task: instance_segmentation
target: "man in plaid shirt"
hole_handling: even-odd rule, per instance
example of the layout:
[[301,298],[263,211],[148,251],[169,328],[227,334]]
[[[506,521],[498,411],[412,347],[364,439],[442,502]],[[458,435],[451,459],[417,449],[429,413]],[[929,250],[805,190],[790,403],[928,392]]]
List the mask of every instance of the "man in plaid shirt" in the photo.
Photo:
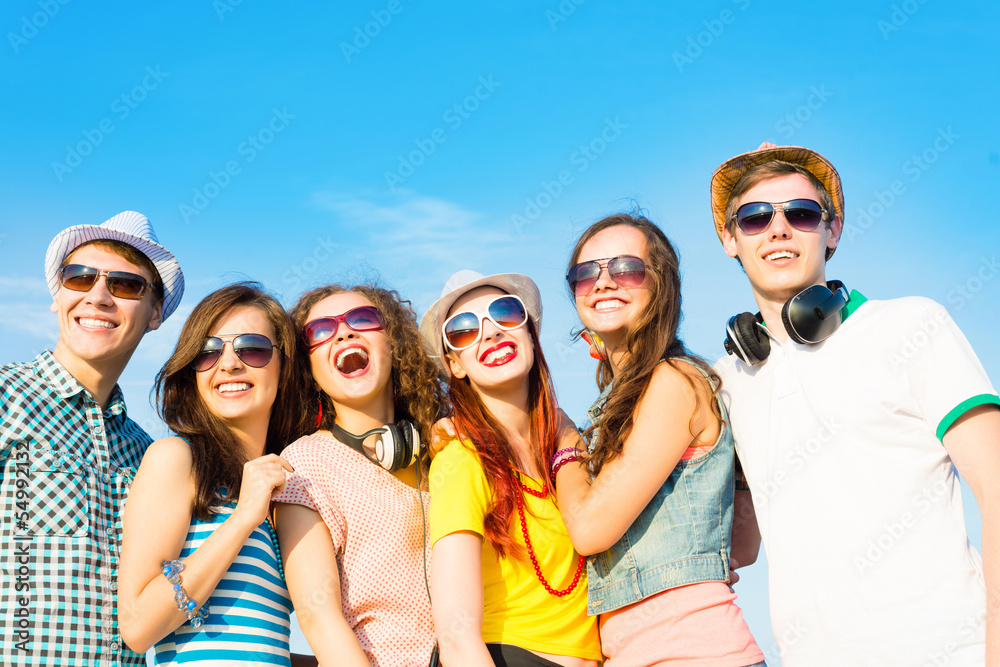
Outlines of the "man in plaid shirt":
[[44,351],[31,362],[0,366],[0,579],[0,665],[145,665],[144,657],[129,650],[117,633],[117,582],[122,511],[130,483],[151,438],[129,418],[117,381],[145,333],[156,328],[176,309],[184,290],[183,276],[175,257],[159,244],[146,216],[126,210],[101,225],[78,225],[62,231],[49,245],[44,268],[60,328],[54,352]]

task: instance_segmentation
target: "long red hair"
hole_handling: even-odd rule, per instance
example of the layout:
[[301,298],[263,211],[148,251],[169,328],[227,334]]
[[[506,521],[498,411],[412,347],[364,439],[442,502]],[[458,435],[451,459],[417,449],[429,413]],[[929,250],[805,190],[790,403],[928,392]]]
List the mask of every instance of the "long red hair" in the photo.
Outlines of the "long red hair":
[[[516,495],[522,493],[514,464],[515,458],[508,431],[488,409],[467,378],[459,379],[452,376],[449,383],[449,399],[453,410],[452,419],[458,434],[473,445],[481,461],[494,500],[484,519],[485,537],[500,556],[514,555],[523,558],[523,548],[515,542],[510,532],[511,521],[516,505]],[[556,450],[559,432],[558,408],[550,372],[541,350],[534,322],[529,319],[527,325],[534,348],[534,363],[528,375],[528,410],[533,461],[549,489],[553,489],[549,466],[550,461]]]

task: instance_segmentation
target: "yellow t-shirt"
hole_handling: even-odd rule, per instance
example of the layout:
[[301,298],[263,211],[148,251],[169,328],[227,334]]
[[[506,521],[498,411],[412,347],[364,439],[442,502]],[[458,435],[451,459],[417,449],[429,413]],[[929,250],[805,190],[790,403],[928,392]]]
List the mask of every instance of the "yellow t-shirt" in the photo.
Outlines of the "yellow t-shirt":
[[[523,559],[509,555],[501,560],[485,538],[482,550],[484,601],[483,639],[487,643],[507,643],[538,652],[598,660],[602,658],[597,619],[587,615],[586,567],[577,586],[568,596],[558,597],[547,592],[538,579],[525,547]],[[458,440],[450,442],[432,461],[429,478],[431,499],[429,525],[432,545],[446,535],[460,531],[471,531],[484,536],[484,518],[492,502],[492,496],[478,454]],[[552,494],[543,499],[524,492],[525,514],[528,532],[543,575],[552,588],[562,591],[571,584],[579,562],[579,555],[572,545]],[[519,517],[515,508],[509,530],[515,543],[524,546]],[[522,474],[522,479],[531,489],[541,490],[543,484]]]

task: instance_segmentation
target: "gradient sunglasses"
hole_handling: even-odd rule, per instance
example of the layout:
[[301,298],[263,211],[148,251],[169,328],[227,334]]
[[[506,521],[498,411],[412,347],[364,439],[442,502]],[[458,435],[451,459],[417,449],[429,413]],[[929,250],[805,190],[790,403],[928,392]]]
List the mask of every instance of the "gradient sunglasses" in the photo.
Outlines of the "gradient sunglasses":
[[63,267],[60,271],[60,281],[62,286],[70,290],[81,292],[87,292],[91,290],[101,276],[105,276],[108,290],[111,295],[115,297],[132,300],[137,300],[142,298],[146,290],[153,287],[146,279],[139,275],[128,272],[118,271],[106,271],[83,265],[75,264],[70,264]]
[[459,312],[445,320],[442,325],[442,335],[447,346],[455,351],[462,351],[475,345],[482,337],[482,322],[484,318],[490,320],[499,330],[508,331],[522,327],[527,322],[527,312],[524,303],[517,295],[498,295],[488,303],[485,311],[478,313],[470,311]]
[[652,269],[646,266],[641,258],[627,255],[610,258],[605,258],[579,263],[570,268],[566,276],[571,291],[576,297],[585,296],[591,292],[599,279],[602,270],[606,268],[611,279],[619,286],[626,289],[639,287],[643,283],[646,271]]
[[752,202],[741,205],[733,216],[735,223],[745,235],[754,235],[762,233],[768,228],[772,221],[776,210],[781,210],[790,226],[799,231],[806,232],[815,231],[828,212],[816,201],[809,199],[794,199],[782,203]]
[[385,321],[381,312],[375,306],[361,306],[349,310],[340,315],[317,318],[305,324],[302,329],[301,336],[310,353],[317,348],[333,338],[342,322],[350,329],[357,332],[374,331],[385,329]]
[[231,342],[234,352],[241,362],[247,366],[255,368],[261,368],[267,365],[272,358],[275,346],[267,336],[260,334],[235,334],[208,337],[202,349],[190,366],[197,372],[207,371],[216,365],[222,356],[226,342]]

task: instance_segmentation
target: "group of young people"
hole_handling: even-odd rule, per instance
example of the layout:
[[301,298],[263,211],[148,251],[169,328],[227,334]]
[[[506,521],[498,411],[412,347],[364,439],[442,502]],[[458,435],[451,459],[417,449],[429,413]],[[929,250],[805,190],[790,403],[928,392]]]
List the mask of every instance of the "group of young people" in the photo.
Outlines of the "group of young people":
[[[1000,665],[1000,399],[966,340],[941,306],[924,298],[871,301],[825,276],[844,224],[844,197],[836,169],[814,150],[768,145],[723,162],[710,180],[716,234],[745,272],[760,312],[737,315],[726,324],[726,356],[713,367],[687,350],[678,335],[681,313],[679,257],[661,228],[642,216],[619,214],[600,219],[582,233],[567,261],[567,286],[598,369],[589,423],[578,427],[560,409],[539,339],[543,300],[526,275],[456,272],[421,319],[397,292],[371,285],[325,285],[303,294],[288,312],[257,283],[242,282],[214,291],[195,306],[154,386],[158,410],[173,435],[154,443],[127,415],[118,380],[141,338],[173,313],[185,288],[180,265],[135,212],[61,231],[49,247],[44,266],[60,331],[55,349],[30,362],[0,366],[0,504],[0,663],[14,665],[140,665],[153,647],[157,664],[491,665],[580,667],[657,665],[751,667],[765,662],[736,602],[733,569],[753,562],[763,541],[769,564],[771,618],[783,665]],[[957,470],[968,481],[983,515],[982,558],[967,539]],[[292,608],[316,657],[289,655],[289,618]],[[891,353],[922,330],[927,341],[900,366]]]

